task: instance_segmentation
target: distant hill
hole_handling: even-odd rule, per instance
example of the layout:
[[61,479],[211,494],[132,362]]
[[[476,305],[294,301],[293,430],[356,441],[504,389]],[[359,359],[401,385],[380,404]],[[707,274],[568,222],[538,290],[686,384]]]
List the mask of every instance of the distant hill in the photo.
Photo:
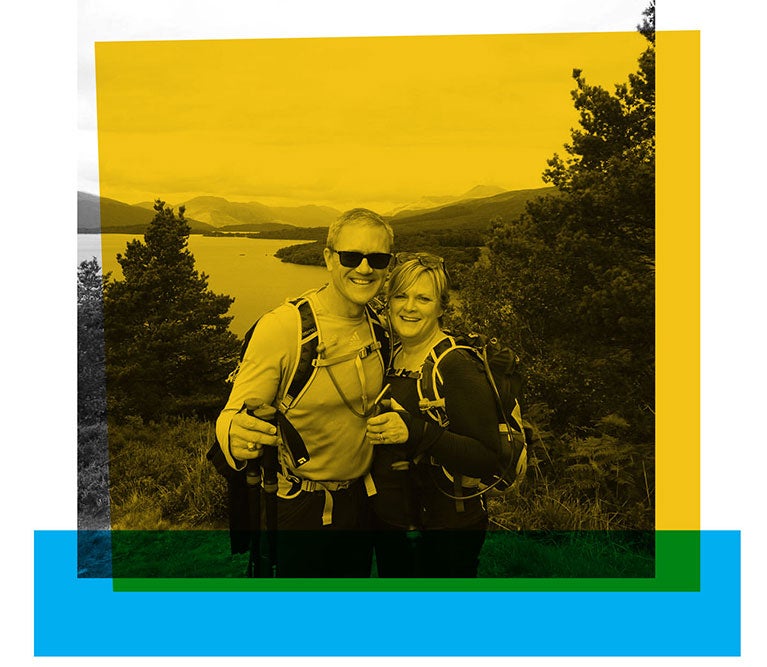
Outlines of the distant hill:
[[233,236],[245,236],[253,238],[288,239],[306,240],[323,239],[327,236],[328,227],[300,227],[288,225],[264,223],[260,224],[231,225],[206,233],[207,236],[216,236],[220,237]]
[[[184,202],[187,217],[210,225],[215,228],[231,231],[263,231],[274,230],[286,225],[301,227],[326,227],[342,213],[334,208],[312,205],[289,207],[270,207],[257,202],[231,202],[223,197],[213,196],[199,196]],[[151,209],[153,205],[149,202],[141,202],[135,206]]]
[[418,211],[409,210],[401,211],[389,219],[396,233],[414,233],[447,229],[484,231],[490,228],[490,220],[497,217],[507,220],[511,220],[523,212],[528,201],[540,196],[551,194],[556,190],[552,186],[543,188],[503,192],[492,196],[461,200],[444,206]]
[[[487,240],[487,233],[491,228],[491,221],[497,217],[510,222],[524,212],[528,202],[536,198],[552,194],[557,191],[553,186],[535,189],[503,192],[494,196],[465,199],[454,204],[418,211],[403,211],[388,219],[395,232],[395,241],[398,251],[421,251],[436,252],[453,266],[469,267],[477,260]],[[275,255],[284,261],[300,264],[322,265],[323,235],[318,233],[317,242],[297,244],[279,249]]]
[[461,199],[482,198],[494,196],[508,191],[507,190],[498,186],[486,185],[477,185],[459,197]]
[[422,197],[418,200],[396,208],[388,212],[386,216],[393,216],[410,211],[419,211],[427,209],[431,209],[464,200],[475,198],[482,198],[496,195],[507,191],[500,187],[492,185],[477,185],[466,192],[458,196],[452,195],[428,196]]
[[221,197],[204,196],[191,199],[184,204],[188,215],[205,222],[216,228],[220,228],[229,225],[239,225],[246,224],[257,225],[275,222],[274,217],[269,208],[260,204],[231,202]]
[[[340,215],[340,211],[327,207],[310,205],[293,207],[270,207],[254,202],[245,203],[231,202],[222,197],[205,196],[192,198],[185,205],[185,215],[194,233],[215,233],[226,232],[263,234],[267,238],[323,238],[322,230]],[[433,200],[430,207],[402,210],[387,217],[398,234],[409,234],[434,231],[455,230],[487,231],[490,227],[490,220],[497,217],[510,220],[522,213],[528,200],[556,191],[552,187],[494,193],[501,188],[490,186],[478,186],[466,192],[460,200],[450,197],[423,198],[422,203]],[[133,205],[78,192],[78,229],[81,233],[98,232],[142,233],[153,217],[152,204],[148,202]],[[448,198],[450,203],[440,202]]]
[[[143,206],[127,204],[119,201],[82,192],[78,192],[78,233],[121,233],[140,234],[145,232],[154,215],[154,211]],[[211,226],[185,215],[193,233],[202,233],[215,229]]]
[[306,205],[295,207],[271,207],[278,219],[285,223],[301,227],[318,227],[322,226],[327,227],[341,215],[342,211],[330,207],[313,205]]
[[252,222],[248,223],[226,224],[216,228],[220,232],[248,232],[263,233],[282,230],[290,230],[299,229],[294,225],[289,225],[278,222]]

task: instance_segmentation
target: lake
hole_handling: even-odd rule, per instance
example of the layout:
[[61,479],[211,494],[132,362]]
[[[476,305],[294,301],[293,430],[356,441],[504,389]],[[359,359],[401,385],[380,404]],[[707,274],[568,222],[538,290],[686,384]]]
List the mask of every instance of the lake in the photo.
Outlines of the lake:
[[[209,276],[208,286],[213,292],[227,294],[235,298],[229,312],[234,318],[229,328],[241,337],[255,320],[284,301],[327,282],[329,275],[325,268],[284,263],[272,255],[280,248],[301,242],[292,240],[254,239],[238,237],[227,238],[190,235],[188,246],[195,258],[195,268]],[[121,268],[116,259],[116,254],[125,252],[127,242],[135,238],[143,239],[143,235],[117,234],[78,234],[78,263],[96,257],[105,273],[111,271],[114,277],[122,278]]]

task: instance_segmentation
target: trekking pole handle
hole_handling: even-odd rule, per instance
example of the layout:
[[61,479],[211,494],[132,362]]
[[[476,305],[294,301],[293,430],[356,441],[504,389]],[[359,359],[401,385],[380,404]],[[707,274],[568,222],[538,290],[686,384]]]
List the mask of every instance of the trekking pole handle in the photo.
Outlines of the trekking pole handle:
[[379,414],[383,411],[382,401],[391,388],[391,384],[387,383],[383,388],[376,397],[372,403],[370,408],[368,411],[368,416],[375,416]]
[[[276,492],[277,484],[276,474],[277,466],[277,448],[273,446],[264,446],[262,456],[255,459],[249,459],[246,466],[246,481],[251,486],[264,485],[264,490],[268,492]],[[245,403],[246,413],[249,415],[276,426],[276,409],[272,406],[260,399],[247,399]]]

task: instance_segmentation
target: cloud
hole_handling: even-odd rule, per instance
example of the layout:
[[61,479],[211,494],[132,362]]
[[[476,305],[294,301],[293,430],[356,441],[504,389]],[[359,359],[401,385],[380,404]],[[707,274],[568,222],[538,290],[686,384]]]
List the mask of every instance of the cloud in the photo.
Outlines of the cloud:
[[[142,2],[133,8],[124,24],[121,8],[87,1],[88,39],[98,36],[101,168],[102,190],[124,200],[134,196],[144,199],[166,192],[203,192],[247,198],[252,195],[330,202],[364,198],[405,202],[427,194],[455,194],[484,181],[512,183],[519,187],[538,187],[546,158],[561,147],[577,119],[569,95],[573,65],[584,66],[592,84],[600,71],[612,84],[633,70],[641,44],[618,44],[620,38],[603,36],[598,49],[589,41],[566,35],[419,37],[415,38],[113,42],[119,37],[177,39],[178,29],[163,30],[169,14],[165,8],[142,25]],[[95,121],[95,96],[87,88],[91,79],[85,68],[81,81],[80,128],[91,129]],[[199,1],[183,14],[191,36],[200,36]],[[209,37],[221,36],[226,21],[217,15],[210,23]],[[641,16],[641,8],[631,14],[630,31]],[[94,152],[96,142],[88,140],[82,154]],[[525,17],[515,16],[515,29],[523,29]],[[98,161],[91,155],[82,162],[92,168]],[[589,7],[579,6],[579,13],[588,14]]]

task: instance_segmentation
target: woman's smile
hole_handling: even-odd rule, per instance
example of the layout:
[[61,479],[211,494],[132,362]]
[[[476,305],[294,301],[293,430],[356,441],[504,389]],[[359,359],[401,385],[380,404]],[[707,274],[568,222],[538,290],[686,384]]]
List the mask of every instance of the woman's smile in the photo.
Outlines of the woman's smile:
[[390,296],[390,313],[394,329],[405,345],[416,345],[429,339],[436,333],[439,328],[438,318],[443,314],[440,306],[433,281],[428,274],[423,274],[408,288]]

